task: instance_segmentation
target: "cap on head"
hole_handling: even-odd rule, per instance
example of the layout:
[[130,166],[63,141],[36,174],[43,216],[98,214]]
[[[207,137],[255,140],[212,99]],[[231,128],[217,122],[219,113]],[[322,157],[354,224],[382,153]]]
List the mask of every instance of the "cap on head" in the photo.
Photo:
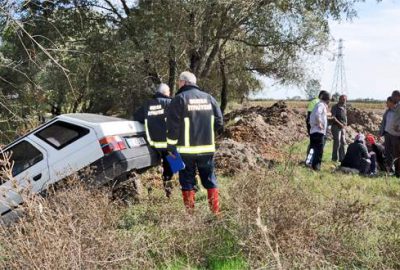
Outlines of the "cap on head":
[[167,84],[163,83],[161,83],[158,87],[156,91],[157,92],[167,96],[171,95],[170,94],[170,88]]
[[355,136],[355,141],[357,141],[364,142],[365,140],[365,136],[363,134],[359,133]]
[[196,85],[197,81],[196,76],[192,73],[188,71],[185,71],[180,74],[179,79],[180,81],[184,81],[188,84]]
[[375,143],[375,139],[373,135],[372,134],[368,134],[365,139],[366,139],[366,140],[369,144],[374,145]]

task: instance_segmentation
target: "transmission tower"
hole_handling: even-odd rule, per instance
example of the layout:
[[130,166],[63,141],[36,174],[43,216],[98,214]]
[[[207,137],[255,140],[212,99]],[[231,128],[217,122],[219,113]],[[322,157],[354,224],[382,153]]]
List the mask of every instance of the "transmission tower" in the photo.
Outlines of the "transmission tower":
[[348,95],[347,81],[346,78],[344,62],[343,45],[343,39],[339,39],[338,51],[336,55],[336,62],[333,80],[331,91],[332,95]]

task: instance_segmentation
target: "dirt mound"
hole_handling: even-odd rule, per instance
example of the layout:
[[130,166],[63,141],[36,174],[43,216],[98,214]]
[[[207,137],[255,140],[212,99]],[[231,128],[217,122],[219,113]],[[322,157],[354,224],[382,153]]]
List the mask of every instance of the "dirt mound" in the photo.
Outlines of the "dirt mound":
[[265,107],[257,106],[234,111],[225,116],[225,122],[227,125],[223,137],[219,142],[219,149],[216,155],[217,168],[224,174],[231,175],[239,171],[250,170],[257,168],[257,166],[269,166],[275,162],[283,159],[283,153],[282,148],[292,144],[307,137],[303,114],[296,110],[289,109],[285,102],[279,102],[270,107]]
[[274,162],[262,157],[261,153],[257,149],[256,145],[249,143],[237,142],[231,139],[224,139],[218,143],[218,150],[215,155],[216,167],[225,175],[231,176],[244,171],[254,170],[260,167],[268,167],[273,166]]
[[[218,141],[218,150],[216,154],[216,166],[222,174],[229,175],[248,170],[253,170],[263,166],[270,166],[277,162],[282,161],[285,157],[285,152],[283,149],[308,138],[305,122],[305,111],[294,109],[290,109],[285,102],[281,101],[269,107],[256,106],[233,111],[227,114],[224,119],[226,124],[226,128],[224,134]],[[372,112],[367,112],[354,108],[348,107],[348,125],[346,129],[348,133],[348,142],[352,141],[354,137],[358,133],[371,133],[377,135],[382,118],[380,115]]]
[[376,113],[372,112],[366,112],[350,106],[347,110],[348,123],[348,127],[346,129],[348,133],[347,140],[351,142],[357,133],[361,133],[365,134],[370,133],[376,135],[378,135],[380,125],[382,120],[382,116]]

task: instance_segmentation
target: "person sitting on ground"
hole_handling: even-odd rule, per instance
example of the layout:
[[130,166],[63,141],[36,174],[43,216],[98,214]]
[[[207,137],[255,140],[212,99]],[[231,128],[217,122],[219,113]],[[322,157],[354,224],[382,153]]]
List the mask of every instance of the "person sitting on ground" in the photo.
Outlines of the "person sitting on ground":
[[367,148],[365,144],[365,136],[362,134],[357,134],[354,142],[350,144],[347,150],[345,157],[341,163],[341,167],[344,167],[358,170],[362,174],[367,175],[371,173],[371,172],[375,172],[376,168],[372,167],[371,157],[368,152]]
[[[376,141],[373,135],[369,133],[366,137],[366,145],[370,156],[371,156],[375,155],[377,164],[375,166],[381,171],[386,171],[386,166],[385,157],[384,152],[385,154],[385,149],[383,145],[382,144],[376,143]],[[375,160],[373,159],[370,161],[372,162]]]

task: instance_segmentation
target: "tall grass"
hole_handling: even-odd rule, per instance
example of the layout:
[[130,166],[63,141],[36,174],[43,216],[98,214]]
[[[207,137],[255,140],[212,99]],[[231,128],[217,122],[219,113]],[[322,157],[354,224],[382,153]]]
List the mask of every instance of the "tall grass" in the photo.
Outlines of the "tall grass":
[[392,178],[363,178],[356,175],[345,175],[332,172],[334,163],[325,162],[321,173],[317,173],[297,165],[303,154],[305,145],[288,150],[286,162],[273,169],[264,168],[258,171],[246,172],[231,178],[220,178],[222,215],[217,218],[210,213],[207,203],[206,193],[202,190],[197,193],[196,212],[190,216],[185,212],[179,190],[175,189],[171,199],[167,199],[160,187],[161,180],[150,173],[142,179],[150,179],[154,187],[152,192],[143,196],[139,203],[130,206],[111,200],[108,189],[94,190],[74,181],[44,198],[34,195],[25,205],[25,215],[21,221],[8,228],[3,228],[0,237],[2,252],[2,268],[36,269],[223,269],[399,269],[400,247],[400,202],[400,182]]

